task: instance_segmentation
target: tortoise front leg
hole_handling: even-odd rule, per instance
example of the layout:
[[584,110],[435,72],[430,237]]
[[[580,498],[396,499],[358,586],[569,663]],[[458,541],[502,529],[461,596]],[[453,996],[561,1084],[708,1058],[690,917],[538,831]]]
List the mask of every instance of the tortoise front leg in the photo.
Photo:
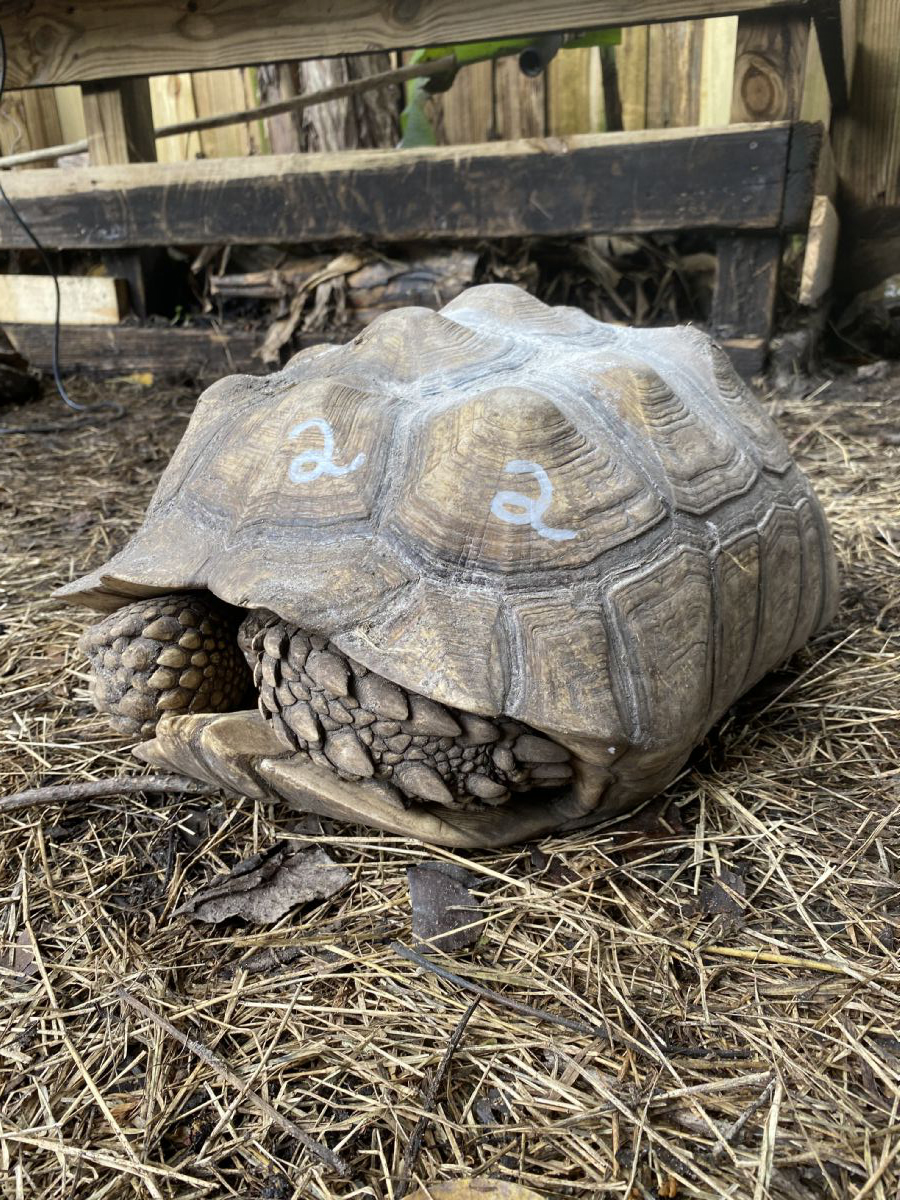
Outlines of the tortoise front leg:
[[125,735],[151,737],[162,714],[169,713],[232,711],[241,704],[251,684],[250,673],[237,642],[237,617],[206,593],[184,592],[147,598],[122,607],[87,630],[78,645],[90,660],[92,670],[91,697],[98,710],[109,715],[114,728]]

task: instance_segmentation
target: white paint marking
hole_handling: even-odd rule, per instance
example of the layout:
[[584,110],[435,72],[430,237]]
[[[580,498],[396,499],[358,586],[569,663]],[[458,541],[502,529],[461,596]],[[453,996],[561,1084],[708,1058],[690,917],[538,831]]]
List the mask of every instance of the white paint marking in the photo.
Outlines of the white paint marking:
[[534,462],[514,460],[506,463],[504,472],[514,474],[532,474],[539,484],[540,494],[536,500],[518,492],[502,491],[496,494],[491,505],[491,513],[504,522],[516,525],[529,525],[542,537],[555,541],[569,540],[577,536],[576,531],[548,527],[542,521],[543,516],[552,501],[553,488],[548,475],[542,466]]
[[323,437],[323,449],[319,451],[310,449],[293,458],[289,466],[289,478],[296,483],[307,483],[323,475],[340,476],[356,470],[362,465],[366,457],[365,453],[360,453],[347,465],[339,466],[334,463],[334,435],[330,426],[323,418],[311,418],[296,426],[289,432],[289,438],[294,439],[310,428],[317,428]]

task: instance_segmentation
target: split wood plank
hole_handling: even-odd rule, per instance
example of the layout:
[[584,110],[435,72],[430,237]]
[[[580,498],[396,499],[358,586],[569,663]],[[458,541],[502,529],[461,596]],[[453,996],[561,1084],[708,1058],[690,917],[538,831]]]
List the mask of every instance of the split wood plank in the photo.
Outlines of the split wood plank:
[[[127,285],[124,280],[100,276],[59,276],[60,308],[60,320],[63,325],[117,324],[128,310]],[[50,325],[54,324],[56,312],[56,293],[52,277],[46,275],[0,274],[0,323],[28,323]]]
[[[202,5],[186,5],[180,0],[135,0],[118,4],[105,0],[42,0],[38,17],[30,4],[9,5],[3,21],[8,50],[8,86],[15,88],[107,78],[112,68],[118,76],[157,74],[340,55],[556,31],[674,21],[784,7],[784,0],[634,0],[626,6],[622,0],[507,0],[501,5],[485,5],[482,0],[431,0],[427,3],[379,0],[229,0],[207,15]],[[823,56],[827,45],[832,74],[845,70],[840,19],[841,6],[851,0],[797,0],[797,8],[824,13]]]
[[[685,229],[804,230],[812,200],[812,184],[821,131],[817,125],[740,125],[699,133],[696,129],[585,135],[464,147],[432,147],[406,151],[376,150],[301,156],[273,156],[97,168],[82,173],[57,169],[10,173],[8,192],[43,244],[52,248],[120,248],[176,244],[359,239],[395,240],[659,231]],[[21,227],[0,209],[0,247],[26,245]]]
[[826,195],[817,195],[814,200],[805,250],[799,294],[799,302],[803,305],[812,306],[820,302],[830,289],[833,276],[840,229],[838,214],[832,201]]

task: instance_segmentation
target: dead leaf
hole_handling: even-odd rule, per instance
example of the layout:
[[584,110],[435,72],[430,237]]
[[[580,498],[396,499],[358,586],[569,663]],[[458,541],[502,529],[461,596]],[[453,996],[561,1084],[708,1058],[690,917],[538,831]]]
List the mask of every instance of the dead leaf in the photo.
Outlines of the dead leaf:
[[424,862],[406,868],[412,908],[412,927],[414,938],[419,942],[427,942],[429,946],[447,952],[463,949],[477,942],[480,930],[463,928],[477,920],[482,911],[469,890],[478,878],[458,865],[440,862]]
[[4,969],[23,978],[35,975],[39,972],[33,951],[30,938],[26,930],[21,930],[16,940],[0,953],[0,969]]
[[741,875],[722,866],[718,875],[701,889],[699,897],[699,908],[706,915],[719,915],[733,917],[742,917],[744,910],[743,898],[746,894],[746,883]]
[[480,1178],[456,1180],[435,1184],[431,1183],[408,1196],[406,1200],[543,1200],[539,1193],[519,1184]]
[[208,885],[198,890],[175,914],[210,923],[217,923],[238,917],[254,923],[267,924],[275,922],[293,907],[330,897],[345,887],[352,880],[349,872],[334,861],[318,846],[292,854],[283,842],[240,863],[225,875],[217,877]]

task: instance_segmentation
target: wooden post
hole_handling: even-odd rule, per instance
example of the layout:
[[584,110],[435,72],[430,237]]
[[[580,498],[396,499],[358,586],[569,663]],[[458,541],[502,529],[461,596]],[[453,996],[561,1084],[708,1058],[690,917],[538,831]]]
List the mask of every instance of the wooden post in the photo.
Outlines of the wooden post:
[[[83,109],[91,165],[110,165],[135,162],[153,162],[157,161],[149,82],[147,78],[129,77],[82,85]],[[109,275],[127,281],[132,310],[140,317],[147,316],[147,296],[146,277],[156,256],[155,252],[131,251],[109,251],[104,253],[103,260]]]
[[[742,15],[738,23],[731,116],[732,123],[798,119],[802,102],[810,24],[808,15],[756,13]],[[782,247],[781,236],[744,234],[720,239],[717,248],[717,278],[711,317],[712,330],[732,351],[736,365],[745,374],[756,374],[764,365],[773,325]]]

